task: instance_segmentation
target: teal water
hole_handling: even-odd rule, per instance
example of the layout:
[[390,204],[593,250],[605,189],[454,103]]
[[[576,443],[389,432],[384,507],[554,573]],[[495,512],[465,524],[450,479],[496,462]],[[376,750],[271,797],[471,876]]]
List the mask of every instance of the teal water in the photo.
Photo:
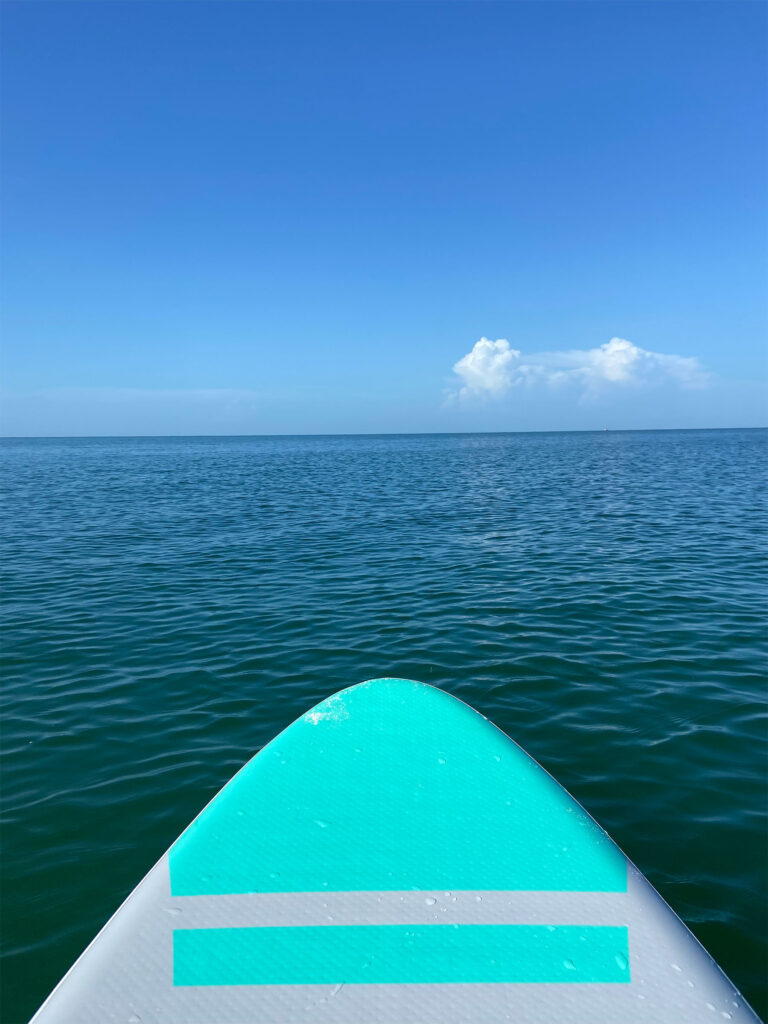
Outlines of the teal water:
[[479,709],[535,756],[596,817],[671,903],[760,1013],[767,1011],[766,952],[765,463],[768,431],[609,432],[605,433],[261,438],[21,439],[0,442],[3,478],[2,914],[3,1024],[25,1020],[113,910],[203,805],[259,747],[329,692],[373,676],[398,675],[437,684]]

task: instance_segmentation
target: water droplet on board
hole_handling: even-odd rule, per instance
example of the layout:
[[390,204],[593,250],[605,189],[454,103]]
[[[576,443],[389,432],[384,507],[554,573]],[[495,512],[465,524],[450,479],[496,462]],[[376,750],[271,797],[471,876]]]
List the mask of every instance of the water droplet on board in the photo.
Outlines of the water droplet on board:
[[274,880],[280,877],[280,873],[278,872],[270,872],[269,874],[269,878]]
[[330,823],[326,821],[317,819],[314,822],[317,826],[323,829],[329,827]]
[[142,1018],[136,1014],[132,1014],[128,1019],[128,1024],[142,1024]]
[[683,972],[682,971],[682,968],[673,962],[671,965],[672,969],[679,973]]
[[482,900],[482,896],[478,895],[475,896],[475,901],[477,902],[481,902]]
[[714,1005],[708,1002],[705,1004],[708,1010],[713,1011],[716,1009]]
[[546,927],[547,931],[551,932],[555,932],[556,930],[556,926],[548,925]]
[[628,965],[626,957],[620,953],[615,956],[616,963],[619,967],[623,971],[627,969]]
[[687,984],[690,988],[694,988],[695,986],[694,982],[690,980],[687,980]]
[[436,901],[436,899],[432,897],[427,897],[424,901],[426,905],[431,906],[435,905]]
[[178,907],[174,906],[168,906],[163,908],[167,913],[173,916],[177,916],[182,914],[182,909]]
[[725,1011],[721,1011],[721,1016],[726,1019],[732,1019],[732,1018],[731,1014]]
[[494,755],[493,759],[497,762],[501,762],[502,759],[500,755]]
[[569,970],[574,970],[576,969],[575,965],[571,959],[567,959],[563,961],[564,967]]
[[442,765],[446,764],[446,759],[443,757],[438,757],[437,759],[438,763]]

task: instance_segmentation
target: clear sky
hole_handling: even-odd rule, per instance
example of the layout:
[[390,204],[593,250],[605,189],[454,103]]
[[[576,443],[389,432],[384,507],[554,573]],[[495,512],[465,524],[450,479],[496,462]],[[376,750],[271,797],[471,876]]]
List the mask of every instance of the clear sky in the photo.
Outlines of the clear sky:
[[3,3],[3,215],[2,428],[13,435],[368,432],[748,426],[765,425],[767,365],[766,4],[750,2],[355,2],[12,1]]

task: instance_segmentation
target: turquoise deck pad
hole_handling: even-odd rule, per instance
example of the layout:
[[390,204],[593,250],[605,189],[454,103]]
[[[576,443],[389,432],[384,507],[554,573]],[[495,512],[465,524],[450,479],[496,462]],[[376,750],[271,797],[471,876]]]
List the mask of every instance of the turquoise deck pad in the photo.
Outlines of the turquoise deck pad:
[[626,983],[630,982],[627,929],[618,927],[495,925],[436,925],[330,926],[175,930],[174,935],[174,984],[179,985],[271,985],[447,983]]
[[296,721],[249,762],[188,829],[170,851],[171,889],[173,896],[265,892],[396,890],[410,889],[626,891],[626,859],[586,813],[536,762],[477,712],[441,690],[413,682],[393,679],[364,683],[334,695]]

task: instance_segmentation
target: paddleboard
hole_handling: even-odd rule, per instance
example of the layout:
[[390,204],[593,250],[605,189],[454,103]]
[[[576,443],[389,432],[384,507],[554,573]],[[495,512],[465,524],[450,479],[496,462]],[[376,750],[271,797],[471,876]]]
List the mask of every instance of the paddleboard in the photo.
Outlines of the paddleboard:
[[112,917],[35,1015],[33,1024],[220,1024],[318,1022],[338,1024],[524,1022],[531,1024],[690,1024],[758,1021],[752,1010],[672,910],[582,807],[515,743],[467,704],[434,687],[402,679],[377,679],[340,691],[310,710],[258,753],[206,807]]

